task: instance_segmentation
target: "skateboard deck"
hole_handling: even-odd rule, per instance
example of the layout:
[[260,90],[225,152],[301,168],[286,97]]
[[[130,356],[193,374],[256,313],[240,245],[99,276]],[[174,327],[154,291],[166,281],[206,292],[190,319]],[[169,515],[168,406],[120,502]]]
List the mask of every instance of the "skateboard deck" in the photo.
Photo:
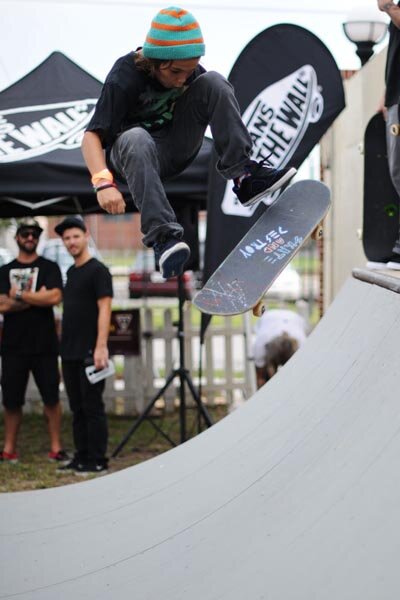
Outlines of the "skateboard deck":
[[316,231],[321,232],[319,226],[329,210],[330,204],[330,191],[325,185],[317,181],[306,180],[291,184],[261,216],[216,270],[194,298],[192,303],[205,313],[215,315],[230,315],[243,313],[252,309],[255,314],[260,314],[258,309],[266,292],[281,272],[311,235]]
[[397,238],[399,223],[399,211],[400,199],[391,181],[387,158],[386,129],[382,113],[378,113],[370,119],[365,132],[364,145],[364,197],[362,238],[364,253],[369,261],[386,263],[391,260],[393,254],[392,249]]

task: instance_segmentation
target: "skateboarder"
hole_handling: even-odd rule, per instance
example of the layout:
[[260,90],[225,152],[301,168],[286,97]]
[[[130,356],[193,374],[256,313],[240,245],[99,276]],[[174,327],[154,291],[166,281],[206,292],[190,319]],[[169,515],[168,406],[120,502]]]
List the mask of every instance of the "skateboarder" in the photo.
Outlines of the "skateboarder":
[[[383,112],[386,118],[387,144],[387,149],[389,168],[392,181],[395,188],[400,197],[400,137],[391,134],[391,126],[399,123],[400,87],[400,2],[396,3],[389,0],[378,0],[378,9],[388,14],[391,20],[389,27],[389,42],[387,56],[385,77],[386,87]],[[399,236],[393,248],[394,255],[391,261],[386,265],[389,268],[400,270],[400,225],[399,228]]]
[[199,25],[192,14],[181,8],[170,7],[160,11],[154,18],[143,46],[117,60],[106,79],[93,116],[84,135],[82,150],[100,206],[111,214],[124,213],[125,203],[114,179],[125,180],[140,214],[144,245],[153,247],[162,276],[167,279],[181,273],[190,253],[188,245],[182,240],[183,228],[178,224],[161,182],[181,172],[193,161],[201,146],[206,128],[210,125],[219,159],[217,169],[224,178],[234,180],[234,190],[241,204],[249,205],[257,201],[263,194],[277,190],[290,180],[297,171],[293,168],[278,170],[269,167],[264,156],[257,162],[250,159],[252,140],[242,120],[232,85],[217,72],[206,72],[199,62],[206,50]]

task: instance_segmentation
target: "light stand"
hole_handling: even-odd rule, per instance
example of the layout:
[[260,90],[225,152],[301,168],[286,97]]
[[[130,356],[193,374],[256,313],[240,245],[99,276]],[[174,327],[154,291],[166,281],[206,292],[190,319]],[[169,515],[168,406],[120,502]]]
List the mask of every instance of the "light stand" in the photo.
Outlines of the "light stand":
[[178,278],[178,305],[179,313],[177,325],[177,335],[179,346],[179,367],[172,370],[164,385],[148,404],[113,452],[111,456],[115,458],[134,433],[146,419],[149,420],[156,430],[167,439],[172,446],[176,446],[176,443],[157,425],[153,421],[149,416],[156,402],[162,397],[165,392],[174,381],[175,377],[179,377],[180,384],[179,389],[179,411],[180,433],[180,443],[185,442],[187,438],[186,421],[186,398],[185,383],[190,391],[191,395],[197,406],[200,420],[201,415],[209,428],[213,423],[212,419],[207,409],[202,402],[200,396],[197,392],[191,379],[189,371],[185,368],[184,335],[184,324],[183,307],[185,299],[183,280],[182,274]]
[[382,42],[387,32],[388,25],[379,14],[376,8],[372,9],[366,8],[355,8],[350,11],[346,21],[342,24],[344,33],[348,40],[356,45],[356,53],[361,62],[361,66],[365,65],[374,53],[374,46]]

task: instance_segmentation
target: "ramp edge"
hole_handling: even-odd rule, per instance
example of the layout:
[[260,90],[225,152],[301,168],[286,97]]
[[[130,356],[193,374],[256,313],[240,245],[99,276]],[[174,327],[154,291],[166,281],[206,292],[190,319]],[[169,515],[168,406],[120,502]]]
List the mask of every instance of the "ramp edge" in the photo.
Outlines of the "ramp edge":
[[379,272],[372,271],[364,269],[355,268],[352,272],[354,278],[364,282],[374,284],[394,292],[396,293],[400,293],[400,279],[396,277]]

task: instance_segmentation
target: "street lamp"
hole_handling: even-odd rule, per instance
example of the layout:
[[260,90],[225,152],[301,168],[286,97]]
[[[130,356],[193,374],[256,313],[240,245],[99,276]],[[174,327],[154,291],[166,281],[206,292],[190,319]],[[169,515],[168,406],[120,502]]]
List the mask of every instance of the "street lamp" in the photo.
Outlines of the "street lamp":
[[382,42],[387,32],[388,26],[387,22],[383,14],[376,9],[366,7],[364,8],[355,8],[348,14],[346,22],[343,23],[343,29],[346,36],[351,42],[355,44],[357,48],[356,53],[360,58],[362,66],[370,59],[374,52],[373,47],[378,43]]

